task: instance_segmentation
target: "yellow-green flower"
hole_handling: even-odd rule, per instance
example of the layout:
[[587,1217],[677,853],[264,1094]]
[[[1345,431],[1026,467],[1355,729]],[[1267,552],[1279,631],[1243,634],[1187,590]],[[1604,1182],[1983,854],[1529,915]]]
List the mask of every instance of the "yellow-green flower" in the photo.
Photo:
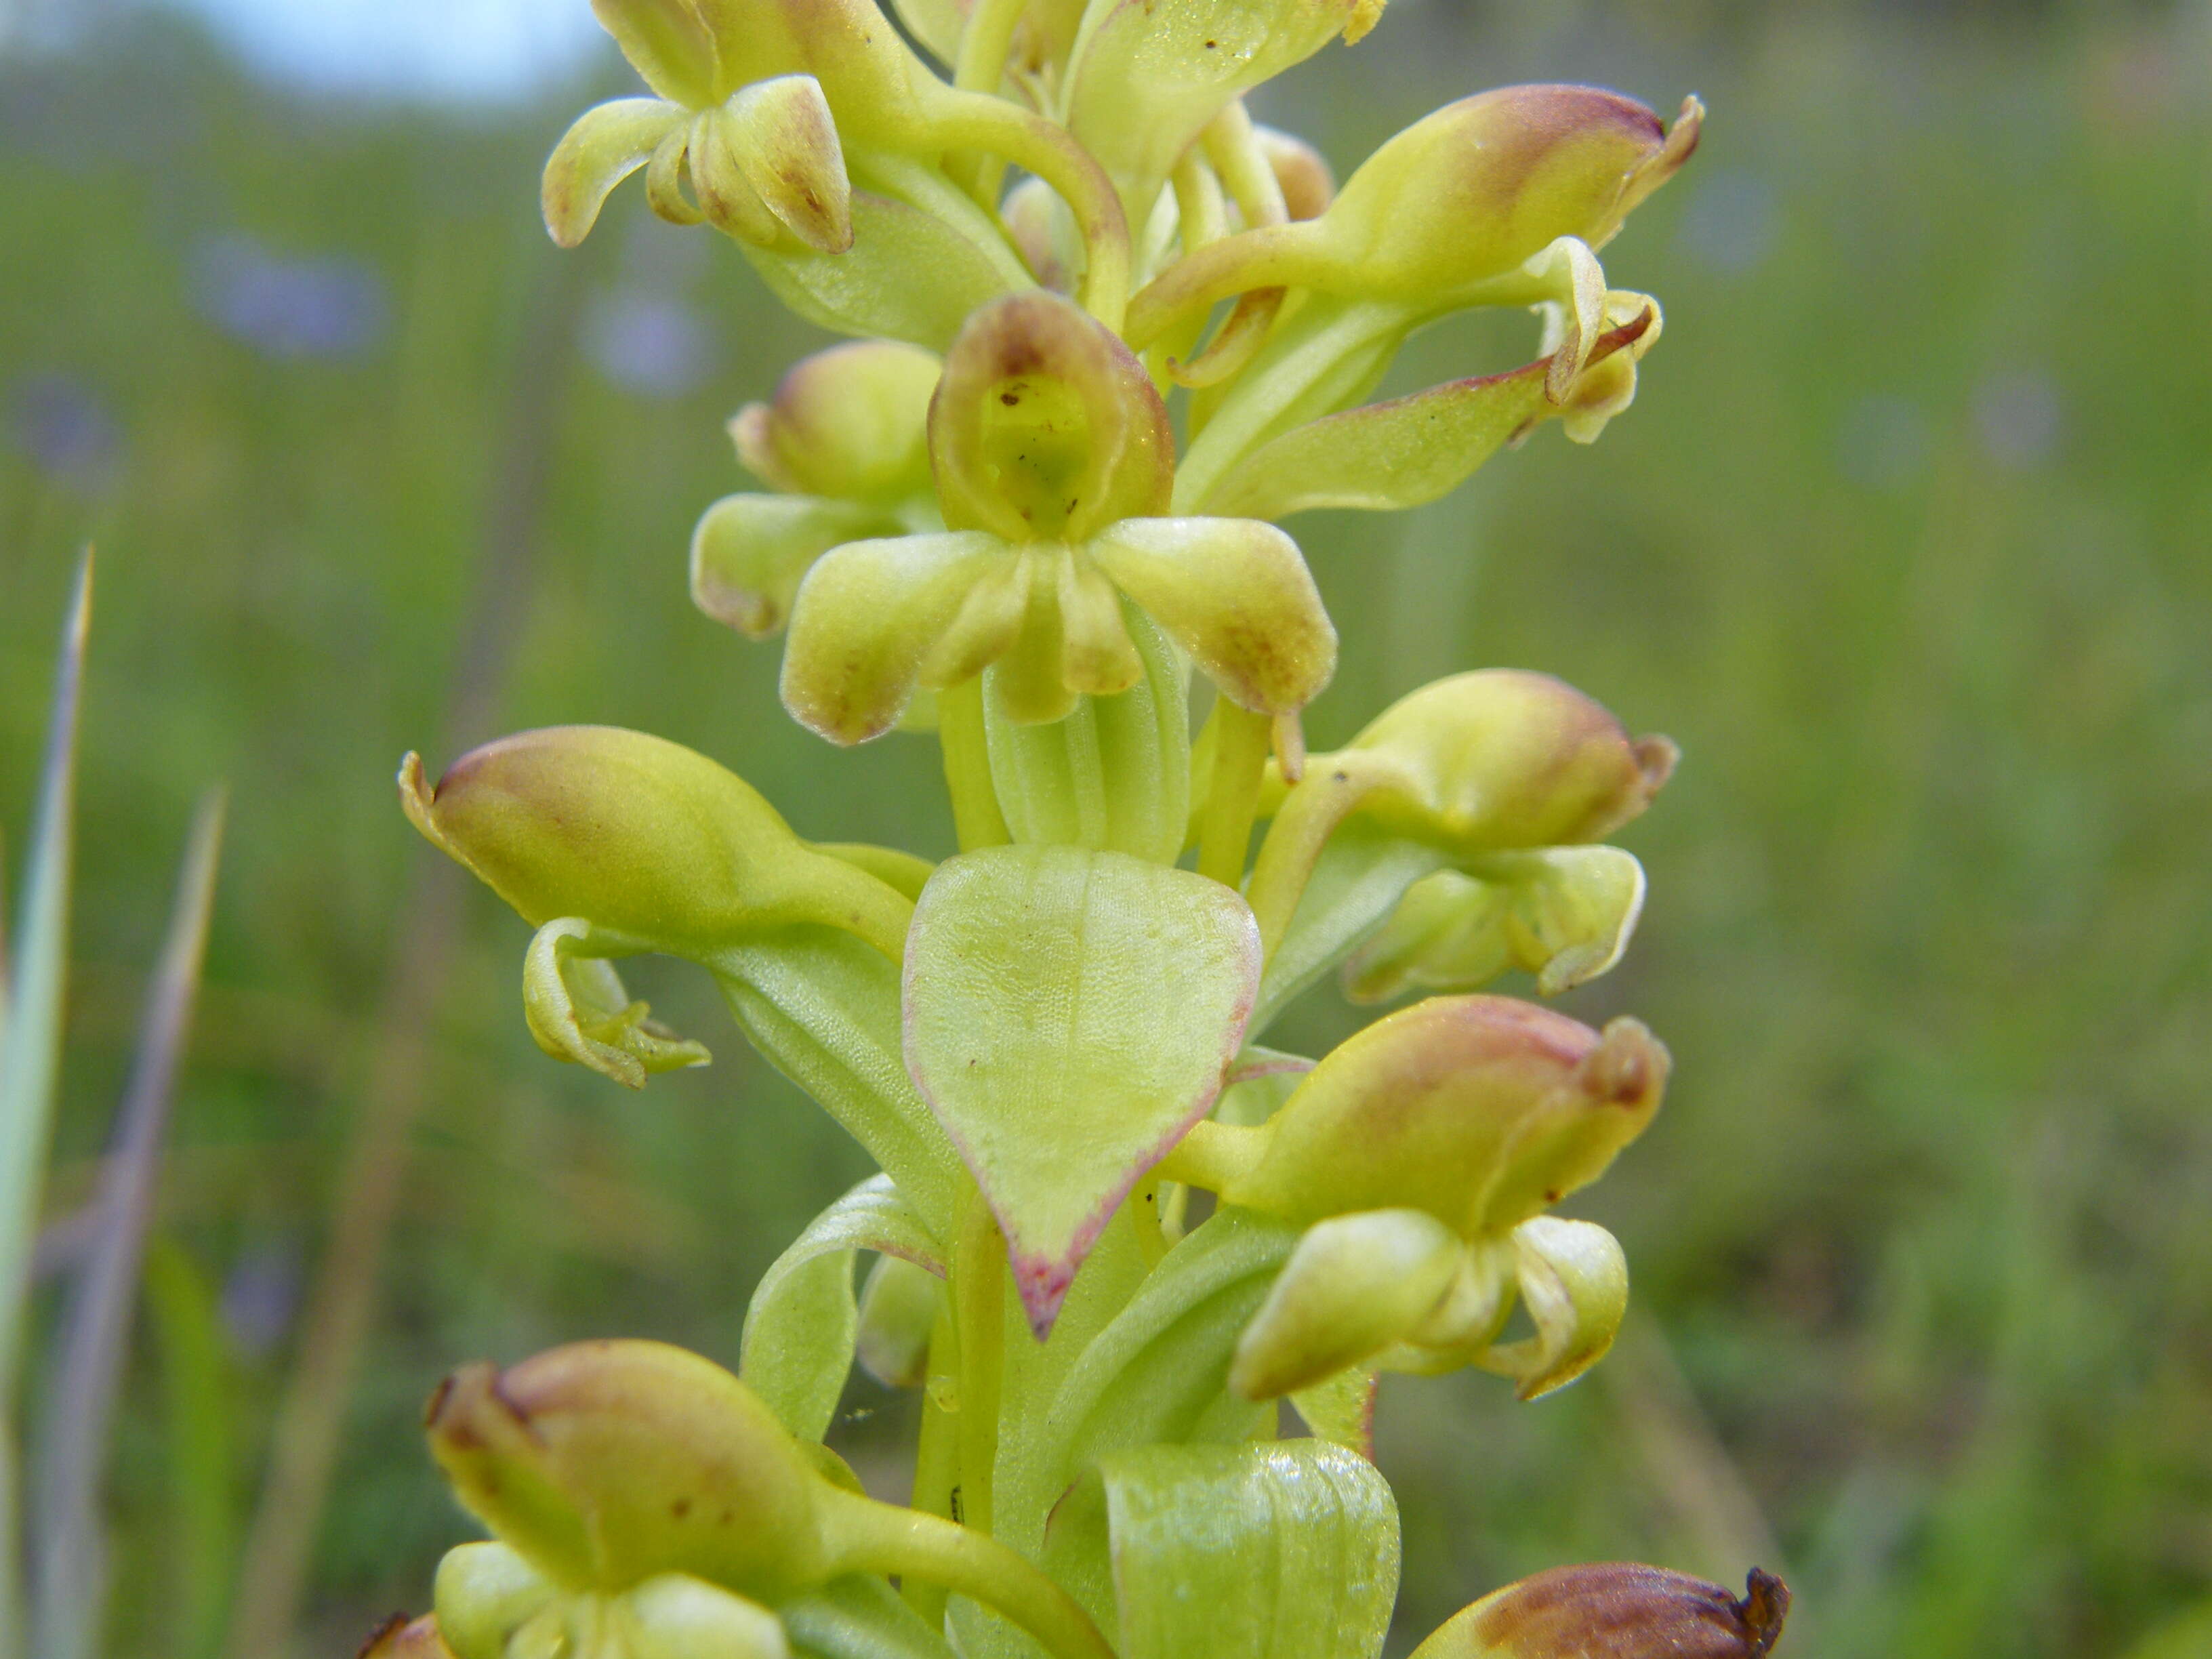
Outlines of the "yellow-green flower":
[[1272,715],[1302,708],[1334,672],[1336,637],[1295,543],[1258,520],[1166,517],[1173,479],[1173,441],[1164,407],[1141,366],[1114,335],[1058,296],[1040,292],[1008,297],[977,313],[952,344],[929,416],[930,447],[945,531],[841,545],[815,562],[798,592],[782,672],[783,700],[799,721],[835,742],[859,742],[890,729],[918,688],[945,689],[992,668],[995,696],[1014,721],[1034,724],[1062,719],[1081,695],[1111,696],[1134,685],[1143,669],[1123,615],[1125,603],[1141,608],[1240,706]]

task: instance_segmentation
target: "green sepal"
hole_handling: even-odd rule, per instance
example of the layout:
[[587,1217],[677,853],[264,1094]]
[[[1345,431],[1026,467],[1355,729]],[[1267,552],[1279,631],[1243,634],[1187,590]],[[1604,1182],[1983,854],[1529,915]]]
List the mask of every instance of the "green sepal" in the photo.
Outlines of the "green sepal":
[[[855,187],[849,200],[852,245],[841,253],[824,253],[799,244],[765,248],[740,240],[745,256],[778,300],[800,318],[837,333],[902,341],[942,352],[969,315],[1015,285],[1008,272],[1012,250],[1000,260],[937,215],[875,191]],[[856,158],[854,171],[865,178]]]
[[1346,993],[1355,1001],[1382,1001],[1411,990],[1463,991],[1480,988],[1511,967],[1535,973],[1540,994],[1553,996],[1598,976],[1619,963],[1634,931],[1646,891],[1644,871],[1633,855],[1614,847],[1583,846],[1498,854],[1469,863],[1467,872],[1443,870],[1413,884],[1382,930],[1361,945],[1343,964]]
[[1273,1407],[1255,1405],[1231,1393],[1227,1381],[1239,1336],[1297,1243],[1299,1229],[1270,1217],[1225,1206],[1172,1249],[1118,1315],[1095,1338],[1062,1382],[1047,1417],[1044,1437],[1052,1465],[1046,1484],[1056,1491],[1094,1461],[1111,1452],[1160,1443],[1230,1443],[1248,1440],[1271,1419]]
[[1395,1602],[1401,1563],[1396,1504],[1385,1480],[1366,1459],[1326,1441],[1302,1440],[1262,1444],[1148,1446],[1103,1457],[1064,1501],[1049,1532],[1045,1562],[1102,1600],[1109,1584],[1121,1659],[1370,1659],[1380,1652]]
[[553,920],[538,931],[526,955],[524,1002],[526,1024],[542,1050],[556,1059],[583,1065],[631,1089],[642,1088],[648,1075],[710,1063],[708,1051],[701,1042],[678,1038],[672,1030],[649,1018],[649,1005],[629,999],[613,965],[592,949],[591,923],[572,917]]
[[821,1212],[769,1267],[754,1291],[745,1321],[738,1374],[797,1437],[821,1441],[841,1397],[854,1358],[859,1325],[853,1278],[855,1254],[864,1249],[911,1261],[941,1277],[944,1270],[940,1244],[884,1175],[861,1182]]
[[792,929],[719,954],[712,965],[734,1017],[758,1052],[840,1123],[869,1153],[937,1238],[948,1236],[961,1175],[954,1150],[913,1085],[902,1059],[898,969],[849,933],[814,927]]
[[1214,1103],[1224,1068],[1237,1051],[1259,977],[1259,939],[1249,913],[1235,892],[1203,877],[1118,854],[1065,847],[1010,846],[971,852],[939,866],[917,906],[904,978],[905,1061],[917,1087],[974,1173],[1002,1229],[1022,1301],[1040,1338],[1048,1331],[1080,1262],[1129,1188]]
[[1188,660],[1142,612],[1124,601],[1121,616],[1143,665],[1144,676],[1134,687],[1115,696],[1081,698],[1065,720],[1041,726],[1011,720],[998,696],[986,696],[985,711],[993,781],[1011,834],[1017,842],[1072,845],[1124,853],[1157,863],[1173,863],[1182,848],[1190,808]]
[[1458,1274],[1466,1248],[1458,1235],[1431,1214],[1414,1209],[1386,1209],[1330,1217],[1307,1230],[1239,1342],[1229,1378],[1231,1389],[1247,1399],[1267,1400],[1318,1385],[1350,1367],[1370,1360],[1410,1336],[1447,1295]]
[[932,1630],[881,1577],[849,1574],[809,1595],[786,1602],[778,1608],[795,1659],[956,1659],[955,1652],[941,1634]]

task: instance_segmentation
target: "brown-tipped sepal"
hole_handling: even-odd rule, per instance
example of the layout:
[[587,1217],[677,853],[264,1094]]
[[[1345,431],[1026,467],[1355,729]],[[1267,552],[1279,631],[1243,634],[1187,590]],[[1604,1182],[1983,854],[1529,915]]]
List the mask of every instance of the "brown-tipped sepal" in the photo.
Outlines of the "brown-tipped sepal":
[[1765,1659],[1779,1638],[1791,1598],[1786,1586],[1775,1576],[1753,1568],[1742,1597],[1693,1577],[1636,1564],[1607,1563],[1560,1567],[1523,1579],[1477,1601],[1443,1626],[1417,1649],[1413,1659]]
[[772,1413],[734,1376],[700,1357],[653,1341],[599,1341],[559,1347],[501,1371],[487,1364],[462,1367],[441,1385],[425,1415],[432,1450],[460,1501],[539,1576],[567,1589],[625,1590],[661,1572],[683,1571],[772,1603],[822,1582],[831,1569],[817,1515],[823,1481]]
[[[1642,813],[1672,773],[1678,750],[1664,737],[1632,738],[1604,707],[1553,676],[1495,668],[1456,675],[1424,686],[1393,706],[1348,744],[1346,752],[1384,763],[1394,780],[1362,804],[1362,815],[1393,831],[1467,854],[1591,842]],[[1329,757],[1314,758],[1309,775],[1322,771]]]
[[1503,1233],[1594,1180],[1648,1124],[1660,1105],[1668,1067],[1667,1050],[1636,1020],[1615,1019],[1603,1033],[1537,1006],[1490,995],[1431,999],[1375,1023],[1326,1056],[1271,1122],[1264,1156],[1222,1188],[1224,1199],[1302,1222],[1364,1210],[1418,1207],[1468,1238]]

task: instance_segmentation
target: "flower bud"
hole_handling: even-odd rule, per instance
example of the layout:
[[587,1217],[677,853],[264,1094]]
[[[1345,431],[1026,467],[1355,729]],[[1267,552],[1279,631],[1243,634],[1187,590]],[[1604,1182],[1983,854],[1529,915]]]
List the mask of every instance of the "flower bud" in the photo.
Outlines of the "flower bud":
[[1042,539],[1079,540],[1114,520],[1164,513],[1172,485],[1173,439],[1164,405],[1142,366],[1115,336],[1070,302],[1047,292],[1006,296],[975,313],[952,343],[929,414],[929,444],[945,522],[951,530],[981,529],[1017,544]]
[[1431,999],[1369,1026],[1325,1057],[1267,1127],[1265,1151],[1254,1165],[1220,1187],[1223,1200],[1304,1222],[1365,1210],[1419,1208],[1468,1239],[1504,1232],[1596,1178],[1657,1111],[1669,1065],[1666,1049],[1636,1020],[1618,1018],[1600,1032],[1536,1006],[1492,996]]
[[852,928],[896,958],[902,947],[906,902],[850,865],[812,851],[757,793],[732,773],[690,750],[653,737],[608,727],[572,726],[528,732],[471,750],[428,789],[417,757],[407,757],[399,779],[403,808],[421,832],[486,882],[533,925],[573,916],[590,921],[605,955],[650,949],[702,957],[751,929],[808,921]]
[[734,1376],[707,1360],[660,1343],[608,1340],[559,1347],[501,1371],[483,1364],[461,1368],[440,1386],[425,1414],[432,1450],[461,1501],[542,1576],[568,1589],[623,1590],[662,1571],[686,1571],[774,1603],[825,1579],[831,1565],[817,1517],[822,1480],[771,1413]]
[[[1485,670],[1456,675],[1421,688],[1394,705],[1349,744],[1346,753],[1384,761],[1396,781],[1362,801],[1361,816],[1389,830],[1466,853],[1593,842],[1640,814],[1672,771],[1677,750],[1665,738],[1630,738],[1617,719],[1594,701],[1552,676],[1519,671]],[[1310,777],[1326,768],[1327,757],[1316,757],[1309,766]]]
[[1275,176],[1290,220],[1295,222],[1317,218],[1328,209],[1336,194],[1336,182],[1332,168],[1318,149],[1294,135],[1260,125],[1254,129],[1261,150]]
[[435,1617],[427,1614],[411,1620],[404,1614],[396,1614],[373,1632],[359,1650],[356,1659],[457,1659],[442,1638]]
[[926,422],[941,366],[933,354],[896,342],[876,340],[843,343],[805,358],[786,374],[769,403],[748,404],[731,422],[732,435],[743,465],[776,490],[863,504],[890,506],[930,492],[931,480]]
[[1618,229],[1626,213],[1679,167],[1695,146],[1703,112],[1691,99],[1670,133],[1647,106],[1613,93],[1579,86],[1541,85],[1498,88],[1449,105],[1395,137],[1356,171],[1323,214],[1310,221],[1254,229],[1209,245],[1169,270],[1133,301],[1127,331],[1133,344],[1146,345],[1193,311],[1231,295],[1268,287],[1304,287],[1351,299],[1390,301],[1424,316],[1490,299],[1506,303],[1519,296],[1484,292],[1564,237],[1599,246]]
[[1607,1563],[1564,1566],[1523,1579],[1475,1602],[1443,1626],[1417,1649],[1412,1659],[1760,1659],[1771,1651],[1784,1626],[1791,1597],[1784,1583],[1771,1575],[1753,1568],[1742,1598],[1732,1597],[1725,1589],[1678,1573],[1639,1565]]

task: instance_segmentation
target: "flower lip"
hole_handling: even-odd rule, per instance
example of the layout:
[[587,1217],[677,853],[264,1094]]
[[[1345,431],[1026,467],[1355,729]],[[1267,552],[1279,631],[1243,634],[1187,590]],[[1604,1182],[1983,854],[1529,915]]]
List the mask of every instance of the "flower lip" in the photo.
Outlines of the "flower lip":
[[1159,515],[1167,509],[1172,483],[1173,440],[1165,410],[1142,366],[1117,337],[1063,298],[1042,291],[1010,295],[977,311],[951,344],[929,412],[930,454],[949,529],[984,529],[1011,542],[1080,540],[1118,519]]

